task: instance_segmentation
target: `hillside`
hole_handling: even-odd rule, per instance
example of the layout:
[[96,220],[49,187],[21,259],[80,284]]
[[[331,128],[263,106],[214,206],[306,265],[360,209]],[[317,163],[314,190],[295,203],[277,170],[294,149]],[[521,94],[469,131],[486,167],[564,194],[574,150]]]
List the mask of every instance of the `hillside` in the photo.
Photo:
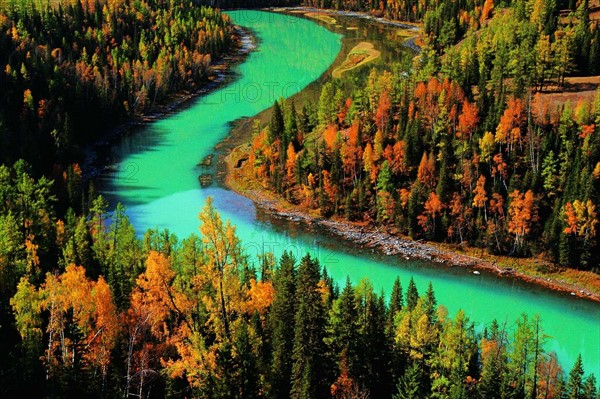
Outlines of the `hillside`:
[[486,18],[466,19],[465,38],[446,44],[430,29],[426,46],[408,77],[399,71],[379,73],[373,71],[364,83],[335,82],[324,85],[317,106],[297,111],[291,103],[276,104],[269,124],[251,140],[247,175],[297,205],[325,217],[339,217],[389,229],[402,236],[483,248],[494,254],[521,257],[537,257],[561,267],[598,271],[597,206],[600,201],[600,137],[598,123],[600,116],[599,77],[571,76],[593,73],[598,64],[599,27],[587,18],[588,10],[581,5],[575,13],[576,25],[559,24],[559,11],[544,10],[545,4],[535,4],[542,9],[530,15],[518,6],[490,11]]

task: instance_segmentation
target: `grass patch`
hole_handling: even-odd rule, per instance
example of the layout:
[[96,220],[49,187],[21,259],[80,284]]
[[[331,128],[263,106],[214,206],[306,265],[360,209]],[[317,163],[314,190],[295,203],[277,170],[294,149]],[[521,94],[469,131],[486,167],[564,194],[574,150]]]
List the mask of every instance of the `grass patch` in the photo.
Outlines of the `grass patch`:
[[379,57],[381,52],[375,49],[372,43],[366,42],[361,42],[352,49],[346,57],[342,64],[333,70],[332,75],[335,78],[340,78],[343,73],[365,64]]
[[304,14],[304,15],[311,18],[319,20],[328,24],[334,25],[337,24],[337,20],[329,15],[323,13],[315,12],[308,12]]
[[419,32],[414,30],[415,29],[409,29],[401,28],[396,31],[396,35],[400,37],[407,38],[409,38],[417,36]]

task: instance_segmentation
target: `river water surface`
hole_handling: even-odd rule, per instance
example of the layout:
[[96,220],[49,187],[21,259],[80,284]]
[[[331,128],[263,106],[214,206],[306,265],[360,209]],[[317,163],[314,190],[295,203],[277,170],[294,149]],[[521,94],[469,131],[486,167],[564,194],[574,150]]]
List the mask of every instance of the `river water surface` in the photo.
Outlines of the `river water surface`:
[[557,353],[564,368],[569,371],[578,353],[582,354],[586,371],[600,375],[600,305],[508,279],[485,274],[477,275],[465,269],[440,267],[428,263],[383,256],[359,249],[338,239],[285,222],[279,222],[261,214],[250,200],[215,184],[206,188],[199,187],[198,176],[204,172],[198,163],[206,156],[214,152],[214,147],[227,136],[231,122],[243,117],[250,117],[271,106],[275,99],[294,95],[323,74],[335,60],[342,46],[342,36],[309,20],[282,14],[243,10],[229,13],[237,24],[251,29],[258,39],[257,47],[236,70],[237,78],[227,85],[197,100],[187,108],[152,124],[123,140],[113,149],[114,173],[103,176],[102,191],[112,203],[121,202],[127,207],[127,213],[140,235],[148,228],[167,228],[181,238],[198,231],[198,213],[208,196],[212,196],[223,218],[232,221],[249,254],[261,253],[263,248],[280,255],[283,250],[290,250],[299,258],[308,251],[317,256],[333,278],[342,286],[347,276],[355,283],[368,276],[377,291],[389,292],[395,278],[399,275],[405,288],[412,275],[422,294],[432,281],[439,302],[448,308],[451,315],[461,308],[481,327],[496,319],[511,326],[522,312],[540,315],[548,338],[546,349]]

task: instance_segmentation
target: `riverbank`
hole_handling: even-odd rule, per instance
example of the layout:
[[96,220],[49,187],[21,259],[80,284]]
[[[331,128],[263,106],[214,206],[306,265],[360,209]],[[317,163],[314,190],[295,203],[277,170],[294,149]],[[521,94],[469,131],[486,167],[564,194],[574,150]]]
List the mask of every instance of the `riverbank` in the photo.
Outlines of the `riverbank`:
[[273,12],[290,13],[296,15],[301,14],[309,18],[321,21],[329,25],[335,25],[338,23],[334,16],[340,16],[358,18],[364,19],[387,25],[393,26],[398,28],[398,35],[406,38],[404,45],[410,48],[417,53],[420,53],[424,45],[423,39],[421,35],[422,24],[413,22],[392,20],[384,17],[379,17],[367,12],[325,9],[310,7],[303,7],[276,7],[266,8],[264,9]]
[[[241,144],[233,149],[223,160],[224,167],[222,183],[229,188],[253,201],[256,206],[272,215],[312,227],[320,227],[332,234],[362,247],[376,250],[387,256],[396,256],[406,259],[417,259],[437,263],[445,267],[462,267],[471,270],[476,274],[482,271],[488,272],[503,278],[517,279],[571,295],[600,302],[600,276],[595,273],[557,267],[552,263],[534,258],[515,258],[492,255],[476,248],[463,248],[446,244],[417,241],[394,234],[382,228],[337,218],[323,218],[316,211],[306,209],[290,203],[268,190],[264,189],[258,181],[249,176],[244,167],[249,148],[249,144]],[[244,133],[244,124],[240,124],[233,135],[236,140],[249,139]]]
[[170,94],[164,102],[155,105],[151,111],[135,115],[109,130],[103,138],[83,149],[85,163],[81,164],[84,180],[88,181],[98,177],[104,173],[111,172],[112,165],[108,155],[111,149],[121,138],[130,133],[166,116],[190,106],[194,100],[211,92],[225,85],[235,77],[231,68],[243,62],[250,52],[256,48],[256,38],[250,30],[237,25],[234,28],[233,43],[230,50],[212,63],[210,67],[212,72],[207,81],[194,90],[184,90]]
[[[425,260],[437,263],[442,267],[463,267],[477,273],[484,271],[506,278],[521,280],[556,291],[600,302],[600,275],[593,273],[563,268],[541,259],[533,258],[515,258],[491,255],[480,249],[450,244],[416,241],[397,235],[395,231],[389,231],[362,223],[349,222],[340,218],[325,219],[313,210],[307,209],[294,205],[264,189],[260,183],[243,173],[249,149],[248,143],[252,136],[254,120],[258,120],[262,126],[268,122],[270,114],[269,109],[250,119],[243,119],[235,122],[229,136],[217,146],[216,156],[217,162],[217,179],[225,186],[250,199],[260,208],[277,217],[303,224],[310,227],[318,226],[334,235],[365,248],[371,248],[385,255]],[[320,11],[334,15],[348,15],[348,12],[328,11],[302,7],[272,9],[272,11],[296,14]],[[308,89],[293,98],[297,107],[301,107],[304,99],[311,96],[306,94]],[[344,53],[338,55],[338,60],[344,60],[352,50],[348,48]],[[362,13],[361,18],[373,20],[379,19]],[[386,21],[387,24],[401,24],[391,21]]]

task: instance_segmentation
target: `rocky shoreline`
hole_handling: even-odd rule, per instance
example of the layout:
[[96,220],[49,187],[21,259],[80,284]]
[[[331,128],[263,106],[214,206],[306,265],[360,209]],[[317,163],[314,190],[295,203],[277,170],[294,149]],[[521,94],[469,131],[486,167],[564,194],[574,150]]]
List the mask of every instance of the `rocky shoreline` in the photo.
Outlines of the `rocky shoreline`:
[[414,259],[432,262],[452,267],[461,267],[470,269],[477,274],[481,271],[489,272],[500,277],[514,278],[534,284],[543,286],[549,289],[600,302],[600,295],[568,283],[550,278],[529,276],[512,268],[498,266],[495,262],[491,262],[471,256],[450,251],[425,242],[405,239],[373,227],[367,227],[343,220],[328,219],[313,216],[298,209],[292,209],[292,205],[282,204],[284,200],[276,198],[269,192],[257,189],[247,190],[236,189],[236,184],[231,182],[229,174],[227,186],[240,194],[245,196],[252,200],[256,206],[273,215],[291,221],[324,228],[332,234],[365,248],[372,248],[387,256],[398,256],[407,260]]
[[[266,110],[252,118],[244,118],[235,122],[229,134],[215,149],[213,163],[215,167],[215,178],[219,184],[232,190],[252,200],[256,206],[271,216],[311,227],[319,227],[333,235],[364,248],[370,248],[388,256],[395,256],[406,259],[416,259],[436,263],[443,267],[459,267],[466,268],[476,274],[483,271],[504,278],[516,279],[569,295],[600,302],[600,292],[583,288],[575,283],[561,280],[560,276],[534,276],[522,272],[512,267],[502,266],[494,259],[488,260],[444,248],[438,244],[417,241],[395,235],[381,229],[339,219],[328,219],[315,215],[289,203],[284,199],[261,187],[258,181],[249,182],[242,181],[245,177],[241,176],[241,167],[249,149],[248,142],[252,135],[252,120],[257,119],[266,124],[270,110]],[[276,11],[290,12],[291,8],[284,8]],[[365,14],[363,18],[371,17]]]
[[397,256],[406,260],[415,259],[436,263],[443,267],[459,267],[466,268],[476,274],[483,272],[491,273],[501,278],[510,278],[519,280],[569,295],[600,302],[600,294],[556,278],[529,275],[513,268],[500,266],[496,262],[483,259],[449,250],[435,244],[401,237],[379,228],[365,225],[341,219],[331,219],[312,214],[288,202],[284,199],[261,187],[258,181],[244,182],[239,160],[244,158],[247,145],[242,141],[249,138],[239,131],[234,133],[239,145],[227,154],[221,154],[221,183],[230,189],[252,200],[257,207],[272,216],[310,227],[319,227],[331,234],[364,248],[370,248],[388,256]]

